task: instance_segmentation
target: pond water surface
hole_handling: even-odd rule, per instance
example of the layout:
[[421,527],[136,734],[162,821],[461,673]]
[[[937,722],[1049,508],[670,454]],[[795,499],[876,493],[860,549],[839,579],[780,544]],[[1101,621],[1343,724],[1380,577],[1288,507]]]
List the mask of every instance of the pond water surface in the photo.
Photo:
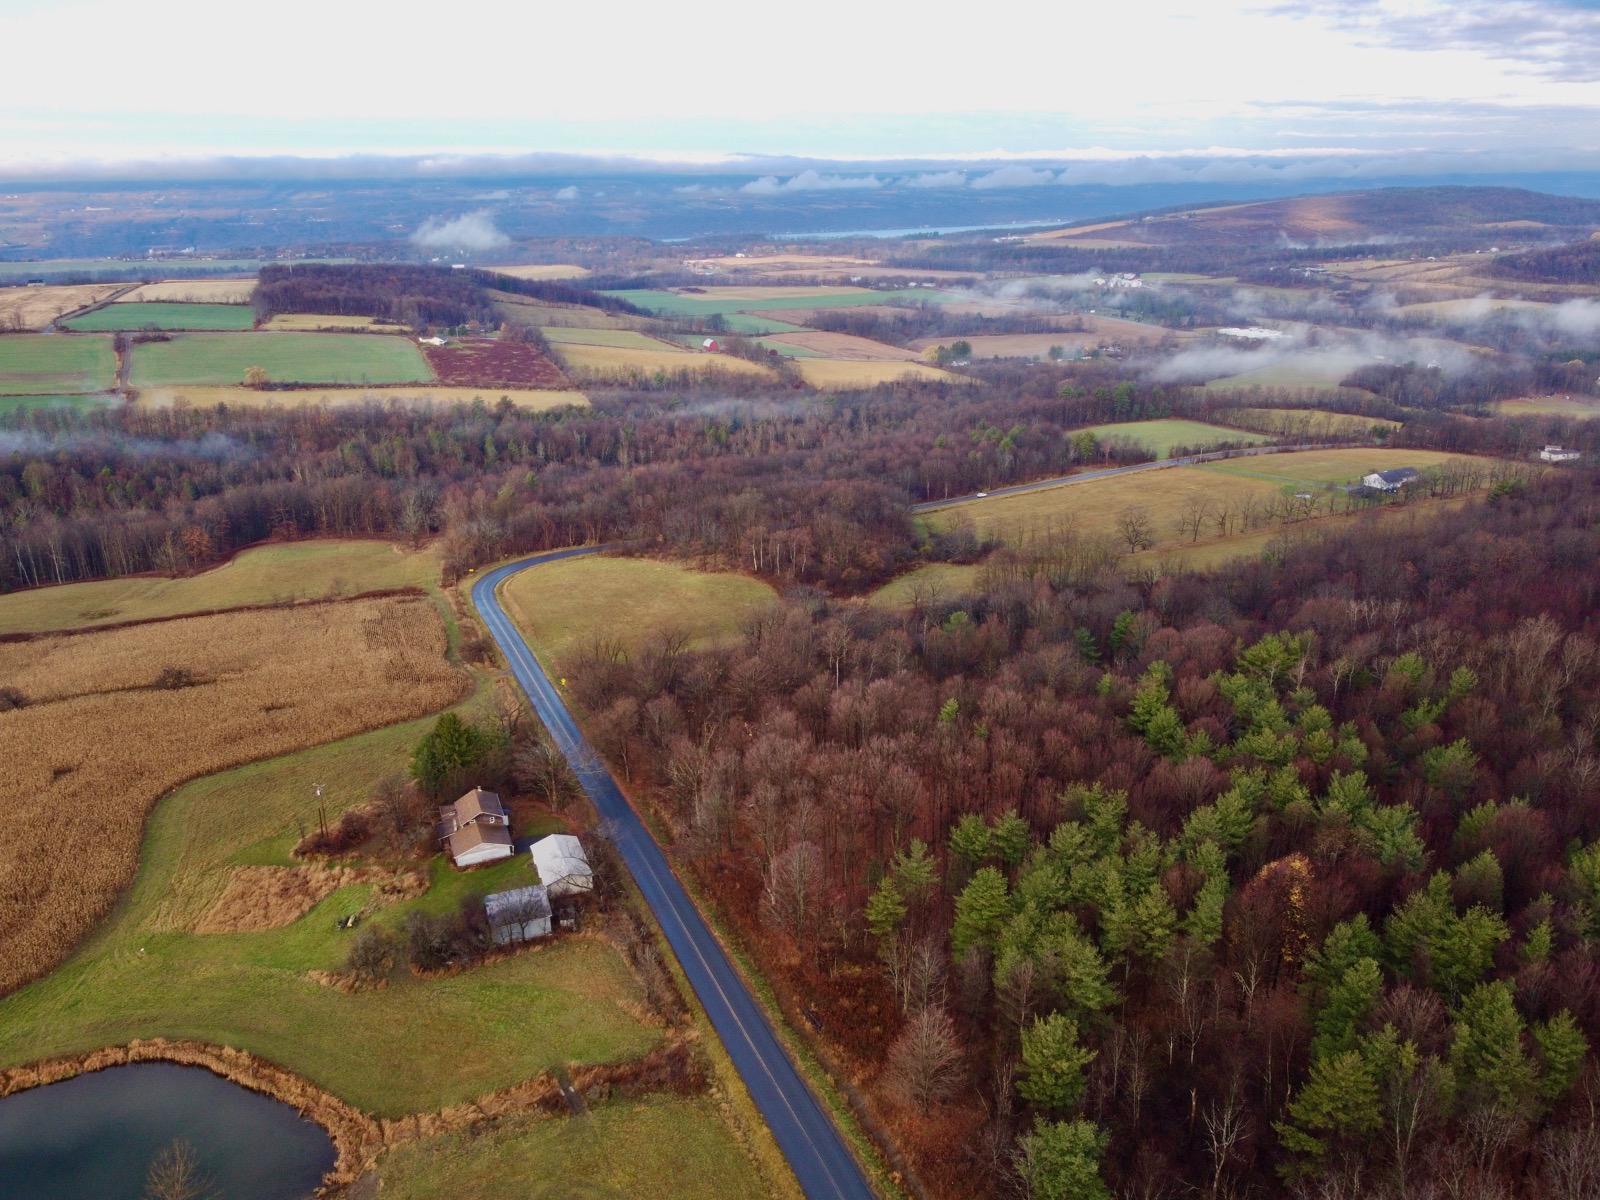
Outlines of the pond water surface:
[[6,1200],[141,1200],[151,1161],[176,1139],[188,1142],[219,1200],[299,1200],[312,1194],[336,1157],[327,1133],[287,1105],[233,1083],[202,1068],[163,1063],[138,1063],[106,1069],[0,1099],[0,1195]]

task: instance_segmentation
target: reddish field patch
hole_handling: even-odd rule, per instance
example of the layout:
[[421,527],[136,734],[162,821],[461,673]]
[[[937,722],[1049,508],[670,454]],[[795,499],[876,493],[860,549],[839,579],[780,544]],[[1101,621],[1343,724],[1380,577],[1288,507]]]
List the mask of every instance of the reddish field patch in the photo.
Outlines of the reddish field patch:
[[449,386],[553,389],[568,386],[569,382],[557,366],[533,347],[524,343],[495,339],[468,339],[454,342],[442,347],[422,345],[423,352],[439,383]]

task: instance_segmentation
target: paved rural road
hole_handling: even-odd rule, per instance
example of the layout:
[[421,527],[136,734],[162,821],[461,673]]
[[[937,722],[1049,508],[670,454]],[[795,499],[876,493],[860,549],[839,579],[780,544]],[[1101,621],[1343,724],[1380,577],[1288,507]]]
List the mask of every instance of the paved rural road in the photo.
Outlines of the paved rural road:
[[[1173,459],[1159,460],[1117,468],[1110,468],[1048,479],[991,490],[983,494],[982,498],[995,498],[1079,483],[1114,476],[1248,456],[1336,448],[1332,446],[1316,445],[1278,446],[1274,445],[1198,454]],[[910,511],[919,513],[981,498],[976,493],[963,496],[912,505]]]
[[487,572],[472,588],[472,600],[518,680],[603,819],[609,823],[617,847],[655,915],[714,1026],[809,1200],[870,1200],[874,1193],[831,1119],[801,1077],[778,1040],[760,1005],[747,989],[667,863],[664,854],[583,737],[566,706],[524,640],[502,610],[494,589],[513,574],[545,563],[592,553],[605,547],[584,547],[541,554]]

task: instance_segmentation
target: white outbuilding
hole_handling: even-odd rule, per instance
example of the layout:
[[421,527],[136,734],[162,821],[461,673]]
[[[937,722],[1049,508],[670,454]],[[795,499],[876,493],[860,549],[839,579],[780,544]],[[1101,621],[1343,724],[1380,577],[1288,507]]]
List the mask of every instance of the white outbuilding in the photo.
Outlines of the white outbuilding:
[[484,902],[486,914],[497,946],[528,941],[551,934],[551,909],[546,888],[538,884],[486,896]]
[[593,892],[593,873],[579,839],[569,834],[551,834],[533,843],[530,852],[540,880],[552,899],[575,894]]

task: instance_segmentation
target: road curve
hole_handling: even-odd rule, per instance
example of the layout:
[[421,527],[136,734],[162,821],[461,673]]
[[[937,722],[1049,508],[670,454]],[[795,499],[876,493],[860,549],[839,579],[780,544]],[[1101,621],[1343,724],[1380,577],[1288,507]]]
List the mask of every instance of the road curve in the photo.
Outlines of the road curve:
[[1053,488],[1115,476],[1241,457],[1334,448],[1360,448],[1310,444],[1306,445],[1250,447],[1232,450],[1195,454],[1174,459],[1154,460],[1124,467],[1110,468],[1057,477],[995,489],[981,494],[973,494],[911,505],[910,512],[921,513],[981,498],[993,498]]
[[517,679],[611,832],[615,844],[656,917],[733,1062],[809,1200],[870,1200],[875,1195],[843,1138],[782,1047],[761,1006],[750,993],[666,861],[665,856],[606,768],[588,745],[558,693],[526,643],[501,608],[495,589],[513,574],[546,563],[596,552],[605,547],[581,547],[532,556],[486,572],[471,588],[472,601]]

